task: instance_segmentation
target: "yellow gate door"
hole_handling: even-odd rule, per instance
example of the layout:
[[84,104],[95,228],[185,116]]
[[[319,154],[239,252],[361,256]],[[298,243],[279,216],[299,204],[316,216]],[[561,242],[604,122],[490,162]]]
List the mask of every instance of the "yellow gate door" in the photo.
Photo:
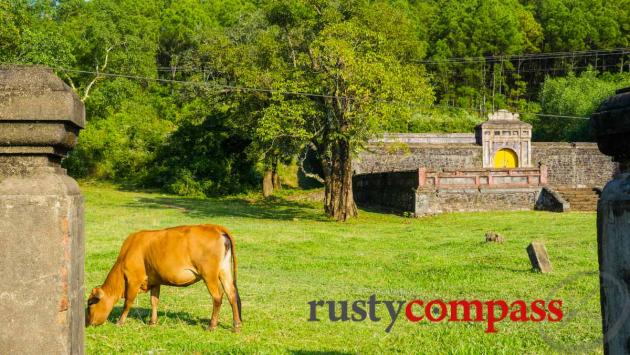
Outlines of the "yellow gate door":
[[518,165],[518,158],[516,154],[513,150],[504,148],[499,150],[496,154],[494,158],[494,168],[516,168]]

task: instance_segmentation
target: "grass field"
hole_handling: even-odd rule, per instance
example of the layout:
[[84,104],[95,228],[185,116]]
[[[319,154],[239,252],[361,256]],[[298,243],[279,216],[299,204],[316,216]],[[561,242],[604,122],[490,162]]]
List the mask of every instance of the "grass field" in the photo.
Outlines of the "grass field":
[[[86,329],[87,351],[92,354],[119,353],[358,353],[502,353],[601,352],[598,278],[592,272],[597,270],[595,213],[506,212],[450,214],[418,219],[362,211],[358,219],[343,224],[330,221],[322,216],[319,204],[289,193],[270,202],[244,197],[217,199],[190,199],[156,193],[124,192],[108,186],[83,184],[86,201],[86,296],[93,287],[101,284],[117,256],[121,244],[129,232],[184,224],[215,223],[227,226],[235,234],[239,264],[238,284],[243,302],[243,328],[240,334],[232,334],[230,304],[224,300],[218,331],[206,332],[212,308],[212,301],[202,282],[186,288],[162,287],[158,326],[147,326],[150,304],[148,294],[140,294],[125,326],[118,327],[114,323],[121,311],[122,301],[118,304],[106,325]],[[480,299],[526,300],[555,298],[564,300],[565,320],[559,323],[515,323],[504,321],[497,324],[498,333],[487,334],[483,323],[411,323],[401,315],[389,334],[384,331],[389,322],[330,322],[324,309],[318,315],[320,322],[309,322],[309,300],[366,300],[372,293],[380,300],[442,299],[447,300]],[[553,274],[542,275],[531,270],[525,249],[532,240],[544,241],[555,269]],[[484,233],[491,229],[508,237],[506,244],[484,244]],[[379,308],[380,316],[387,317],[387,309]]]

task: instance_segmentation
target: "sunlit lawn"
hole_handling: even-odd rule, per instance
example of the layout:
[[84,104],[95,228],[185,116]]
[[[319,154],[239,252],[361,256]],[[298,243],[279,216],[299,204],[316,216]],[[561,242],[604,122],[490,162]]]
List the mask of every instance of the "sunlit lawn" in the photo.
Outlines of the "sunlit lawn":
[[[141,229],[155,229],[182,224],[215,223],[227,226],[235,236],[239,264],[238,283],[243,303],[243,328],[240,334],[231,333],[231,312],[226,299],[221,313],[219,330],[212,332],[205,331],[212,309],[212,301],[202,282],[187,288],[162,287],[158,326],[147,326],[150,306],[148,294],[141,294],[126,324],[120,328],[113,323],[120,313],[121,301],[105,325],[87,329],[87,352],[94,354],[117,353],[292,353],[328,352],[347,353],[500,353],[601,352],[599,341],[601,326],[597,275],[589,273],[597,270],[595,213],[508,212],[451,214],[418,219],[361,211],[361,217],[348,223],[332,222],[323,217],[319,203],[294,198],[295,193],[269,202],[244,198],[208,199],[190,199],[156,193],[125,192],[106,186],[83,184],[86,201],[86,295],[92,287],[101,284],[117,256],[121,243],[130,232]],[[388,317],[385,308],[379,308],[380,322],[330,322],[324,309],[318,315],[321,322],[308,322],[310,300],[365,300],[373,293],[381,300],[481,299],[527,300],[555,298],[564,299],[564,312],[577,311],[562,322],[554,324],[499,322],[497,334],[486,334],[484,323],[411,323],[401,315],[390,333],[385,332]],[[532,240],[544,241],[555,270],[547,275],[532,272],[525,249]],[[490,230],[505,234],[506,244],[484,244],[484,233]]]

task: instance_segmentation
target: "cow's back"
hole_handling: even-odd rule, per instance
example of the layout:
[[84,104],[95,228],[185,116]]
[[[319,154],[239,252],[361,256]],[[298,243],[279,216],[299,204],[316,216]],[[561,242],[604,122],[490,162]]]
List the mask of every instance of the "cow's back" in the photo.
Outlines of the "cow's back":
[[210,269],[218,268],[218,264],[225,252],[222,234],[224,230],[221,226],[209,225],[201,225],[199,226],[181,226],[160,230],[150,230],[137,232],[129,236],[123,245],[120,257],[124,265],[125,273],[131,273],[137,277],[146,277],[148,284],[162,284],[178,286],[186,286],[199,280],[201,271]]

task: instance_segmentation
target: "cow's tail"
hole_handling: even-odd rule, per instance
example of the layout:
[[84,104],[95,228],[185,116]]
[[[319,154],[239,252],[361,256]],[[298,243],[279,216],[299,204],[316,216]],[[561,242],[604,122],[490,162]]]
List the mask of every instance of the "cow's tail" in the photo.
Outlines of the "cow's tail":
[[233,285],[235,292],[236,300],[238,308],[239,317],[242,322],[241,307],[241,301],[237,286],[237,259],[235,251],[235,245],[233,237],[227,229],[223,228],[222,233],[225,238],[225,245],[226,255],[231,249],[232,265],[232,273]]

